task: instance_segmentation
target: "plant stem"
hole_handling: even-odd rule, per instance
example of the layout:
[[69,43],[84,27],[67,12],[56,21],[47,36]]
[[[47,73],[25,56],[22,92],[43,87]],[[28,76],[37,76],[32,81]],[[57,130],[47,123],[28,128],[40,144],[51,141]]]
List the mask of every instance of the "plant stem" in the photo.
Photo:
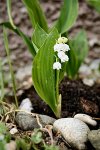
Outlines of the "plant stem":
[[11,0],[7,0],[7,9],[9,20],[14,29],[16,29],[16,27],[13,22],[13,20],[11,14]]
[[4,97],[4,81],[3,77],[2,64],[1,57],[0,60],[0,82],[1,92],[1,96],[0,100],[2,101]]
[[57,102],[56,100],[57,106],[57,117],[59,118],[61,114],[61,100],[59,98],[59,75],[60,71],[58,70],[56,70],[56,98]]
[[16,106],[18,109],[18,102],[16,94],[16,87],[14,75],[11,61],[10,56],[10,52],[8,44],[7,34],[5,28],[6,27],[3,27],[4,41],[6,51],[9,65],[11,75],[13,87],[13,89],[15,100]]

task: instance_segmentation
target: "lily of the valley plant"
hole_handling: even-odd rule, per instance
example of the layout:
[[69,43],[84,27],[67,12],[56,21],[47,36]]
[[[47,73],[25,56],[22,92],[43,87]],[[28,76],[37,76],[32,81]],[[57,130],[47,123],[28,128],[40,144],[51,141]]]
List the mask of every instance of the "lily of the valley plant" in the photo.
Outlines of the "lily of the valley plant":
[[[59,93],[59,84],[63,78],[66,73],[70,79],[77,77],[78,71],[84,59],[87,55],[88,49],[86,34],[84,30],[80,31],[74,38],[75,39],[69,39],[69,42],[66,36],[68,33],[69,29],[71,28],[75,21],[77,17],[78,13],[78,0],[64,0],[61,10],[59,18],[51,28],[49,28],[44,14],[40,5],[39,0],[22,0],[26,7],[32,24],[32,27],[35,29],[30,38],[21,31],[14,23],[11,16],[11,0],[7,0],[7,4],[9,20],[8,22],[2,22],[0,25],[10,29],[19,35],[23,40],[24,41],[33,57],[32,74],[33,83],[36,90],[38,94],[50,107],[53,111],[57,117],[60,117],[61,111],[61,96]],[[62,36],[65,35],[65,37]]]
[[48,37],[41,48],[40,49],[38,53],[34,59],[33,64],[32,75],[33,79],[33,83],[35,88],[40,96],[51,108],[57,117],[60,117],[61,111],[61,96],[59,93],[59,84],[64,75],[64,71],[62,71],[64,67],[69,59],[67,55],[67,53],[70,49],[69,46],[64,42],[67,42],[67,38],[62,38],[64,37],[57,38],[60,36],[55,28],[48,36]]

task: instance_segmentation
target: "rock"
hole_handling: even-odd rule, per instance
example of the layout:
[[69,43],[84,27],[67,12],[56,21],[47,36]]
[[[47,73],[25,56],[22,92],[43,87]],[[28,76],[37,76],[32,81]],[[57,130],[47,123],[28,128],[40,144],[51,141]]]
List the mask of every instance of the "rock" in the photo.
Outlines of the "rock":
[[52,124],[57,120],[53,118],[46,115],[40,115],[39,113],[38,117],[39,115],[40,121],[42,124],[44,126],[50,124]]
[[85,143],[87,140],[87,135],[90,130],[86,124],[82,121],[78,119],[74,118],[61,118],[63,119],[59,119],[55,121],[53,125],[54,129],[60,132],[65,139],[67,143],[68,142],[72,147],[74,147],[80,150],[85,150],[86,148]]
[[20,110],[24,110],[30,112],[31,112],[32,109],[33,111],[32,104],[29,98],[25,98],[27,99],[23,99],[19,107]]
[[93,146],[96,150],[100,150],[100,129],[96,130],[93,130],[89,132],[88,137],[89,140]]
[[18,132],[17,128],[13,128],[10,130],[10,134],[14,135],[15,134]]
[[92,78],[84,78],[83,81],[84,84],[89,86],[93,86],[95,82],[96,81]]
[[94,120],[93,120],[91,116],[84,114],[77,114],[73,117],[80,120],[84,122],[93,126],[96,126],[97,124],[98,123]]
[[[35,128],[39,128],[40,127],[37,122],[36,115],[35,113],[33,117],[31,114],[28,114],[24,112],[18,112],[16,116],[16,121],[19,127],[23,130],[33,130]],[[48,124],[53,124],[55,120],[54,118],[44,115],[37,114],[39,118],[39,122],[41,123],[43,127]]]
[[21,103],[19,107],[19,111],[20,110],[22,111],[18,112],[15,119],[17,123],[22,130],[33,130],[34,128],[38,128],[40,127],[37,121],[36,115],[38,116],[39,120],[39,121],[43,127],[44,126],[49,124],[53,124],[55,120],[55,119],[46,115],[36,114],[34,112],[32,116],[31,111],[33,109],[32,106],[32,104],[29,98],[25,98],[27,99],[24,99]]

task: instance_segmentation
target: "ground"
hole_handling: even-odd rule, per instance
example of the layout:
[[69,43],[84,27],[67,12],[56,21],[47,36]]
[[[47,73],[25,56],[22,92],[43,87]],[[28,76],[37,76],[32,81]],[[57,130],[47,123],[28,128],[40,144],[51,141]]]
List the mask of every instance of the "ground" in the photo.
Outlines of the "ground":
[[[17,87],[17,95],[20,103],[24,98],[29,97],[31,100],[33,105],[34,111],[34,112],[39,113],[50,115],[50,116],[55,117],[51,110],[50,109],[39,97],[36,93],[32,84],[31,74],[32,58],[22,40],[16,35],[10,31],[9,32],[9,45],[11,52],[11,58],[15,75],[16,79]],[[60,92],[62,95],[62,117],[69,117],[69,116],[73,117],[76,113],[85,113],[90,115],[94,117],[100,117],[99,115],[100,111],[100,77],[99,75],[99,80],[96,80],[94,85],[91,87],[88,86],[83,84],[82,80],[85,77],[81,75],[82,79],[75,80],[72,80],[72,81],[67,78],[64,79],[60,85]],[[97,12],[91,7],[83,0],[79,0],[79,14],[76,22],[69,32],[69,38],[73,37],[82,28],[86,30],[89,43],[89,54],[84,63],[84,64],[88,65],[89,64],[95,60],[100,60],[100,14]],[[17,0],[17,2],[14,0],[12,2],[12,14],[14,21],[15,24],[19,27],[27,34],[31,36],[33,31],[26,9],[21,1],[22,0]],[[14,99],[12,91],[12,86],[8,63],[7,64],[7,59],[4,46],[3,41],[2,29],[0,29],[0,56],[2,59],[3,65],[3,69],[5,76],[5,85],[6,95],[10,102]],[[40,1],[47,18],[49,26],[51,26],[58,17],[62,1],[60,0],[42,0]],[[4,21],[8,19],[6,5],[6,1],[4,0],[5,1],[1,1],[0,8],[0,14],[2,14],[0,17],[0,22]],[[95,128],[100,128],[100,123],[98,120],[98,127]]]

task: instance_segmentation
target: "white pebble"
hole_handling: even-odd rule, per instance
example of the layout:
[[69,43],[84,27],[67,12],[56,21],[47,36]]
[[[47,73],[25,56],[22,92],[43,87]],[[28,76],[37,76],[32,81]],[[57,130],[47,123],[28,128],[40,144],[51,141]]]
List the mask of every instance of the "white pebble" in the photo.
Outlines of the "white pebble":
[[90,78],[91,79],[85,78],[84,77],[83,82],[84,84],[90,86],[90,87],[94,85],[95,81],[94,79]]
[[77,114],[73,117],[76,118],[84,122],[93,126],[96,126],[97,124],[98,123],[94,120],[93,120],[91,116],[84,114]]
[[85,123],[78,119],[72,118],[61,118],[63,119],[59,119],[54,122],[53,126],[55,130],[59,131],[68,143],[73,147],[77,148],[79,150],[84,150],[86,148],[85,143],[87,140],[87,135],[90,130],[88,126]]
[[10,134],[14,135],[15,134],[18,132],[17,128],[13,128],[10,130]]
[[23,100],[22,101],[19,107],[20,110],[25,110],[29,112],[32,112],[30,111],[34,108],[32,108],[32,104],[29,98],[27,98]]

